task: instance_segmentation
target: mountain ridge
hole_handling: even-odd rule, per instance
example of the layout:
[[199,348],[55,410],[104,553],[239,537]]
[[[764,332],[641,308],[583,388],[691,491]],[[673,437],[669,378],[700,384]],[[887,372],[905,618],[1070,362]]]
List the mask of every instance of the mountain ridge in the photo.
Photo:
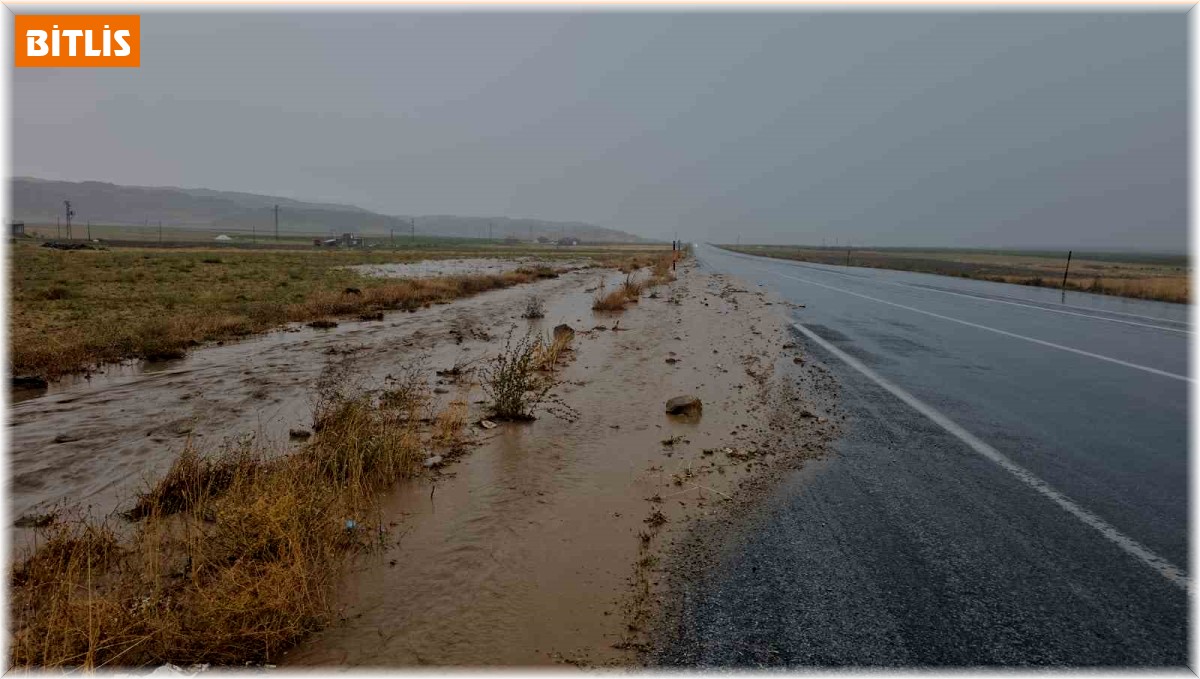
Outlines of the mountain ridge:
[[483,237],[526,239],[572,237],[591,242],[638,242],[648,240],[627,232],[578,221],[560,221],[526,218],[441,215],[386,215],[348,204],[315,202],[254,193],[198,188],[132,186],[99,181],[73,182],[21,176],[11,178],[11,219],[33,223],[52,223],[63,214],[63,200],[71,200],[76,222],[128,225],[162,222],[173,227],[247,232],[254,228],[262,232],[274,228],[274,205],[280,205],[279,233],[287,235],[327,235],[348,232],[367,235],[408,234],[412,227],[410,219],[416,220],[416,232],[423,235],[478,238]]

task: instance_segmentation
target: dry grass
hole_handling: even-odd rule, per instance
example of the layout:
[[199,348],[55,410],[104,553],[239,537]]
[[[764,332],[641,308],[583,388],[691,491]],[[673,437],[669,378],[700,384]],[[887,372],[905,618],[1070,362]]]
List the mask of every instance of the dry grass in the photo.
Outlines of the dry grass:
[[634,273],[628,273],[621,285],[620,291],[624,294],[626,301],[631,302],[637,302],[646,286],[643,282],[637,280]]
[[650,284],[651,287],[675,281],[675,276],[672,272],[672,265],[675,260],[673,254],[665,254],[657,257],[652,265]]
[[244,447],[207,458],[189,445],[161,481],[138,498],[135,524],[118,528],[80,518],[55,522],[40,529],[36,548],[18,561],[11,577],[11,664],[15,667],[98,667],[206,663],[225,665],[271,662],[305,635],[327,624],[332,617],[331,594],[348,558],[356,551],[378,547],[386,537],[385,527],[373,521],[376,493],[398,479],[413,475],[428,452],[459,445],[466,414],[465,394],[435,416],[427,450],[414,412],[425,405],[408,401],[403,407],[368,393],[328,395],[320,430],[296,452],[272,458]]
[[465,442],[465,430],[469,408],[467,399],[467,395],[464,391],[448,403],[446,407],[434,415],[430,440],[432,449],[443,456],[460,453]]
[[606,292],[602,287],[596,294],[593,301],[592,309],[598,311],[623,311],[628,300],[624,290],[620,288]]
[[549,372],[554,372],[566,353],[570,351],[575,334],[565,332],[556,334],[552,333],[537,338],[535,345],[535,362],[538,370]]
[[607,291],[602,285],[593,299],[592,309],[596,311],[623,311],[627,304],[637,302],[645,290],[674,281],[675,277],[671,270],[673,255],[669,253],[637,260],[651,267],[649,278],[638,280],[635,269],[627,271],[625,278],[617,289]]
[[627,274],[652,265],[665,255],[659,254],[639,254],[630,255],[607,257],[600,259],[599,265],[606,268],[614,268],[622,272]]
[[[1082,277],[1068,280],[1066,288],[1070,290],[1132,298],[1181,303],[1188,303],[1190,298],[1189,279],[1185,276],[1158,276],[1137,278],[1096,276],[1090,278]],[[1033,286],[1059,288],[1062,279],[1052,280],[1039,276],[1031,277],[1005,275],[986,277],[987,280]]]
[[149,490],[139,496],[135,505],[125,516],[131,520],[139,520],[156,513],[162,516],[168,516],[202,506],[225,493],[233,484],[235,479],[249,477],[261,467],[262,461],[248,446],[234,446],[213,457],[201,456],[189,441],[184,450],[175,460],[165,476]]
[[[911,271],[1040,287],[1061,288],[1066,253],[883,249],[879,250],[854,250],[849,253],[849,263],[854,266]],[[1190,300],[1189,277],[1190,264],[1186,256],[1141,254],[1081,253],[1076,252],[1065,287],[1069,290],[1186,304]],[[757,255],[825,264],[846,265],[847,250],[782,246],[723,246],[730,250]]]

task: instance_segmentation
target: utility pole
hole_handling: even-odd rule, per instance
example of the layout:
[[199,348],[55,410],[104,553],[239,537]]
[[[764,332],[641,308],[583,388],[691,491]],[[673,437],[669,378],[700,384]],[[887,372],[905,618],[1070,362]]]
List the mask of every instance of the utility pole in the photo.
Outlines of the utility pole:
[[88,220],[87,223],[87,238],[89,242],[92,240],[90,229],[90,220]]
[[71,241],[72,237],[71,220],[75,213],[74,212],[71,207],[71,202],[68,200],[64,201],[65,206],[65,210],[67,233],[67,239]]
[[393,248],[394,250],[395,248],[395,230],[394,228],[390,228],[390,241]]
[[1069,267],[1071,260],[1072,255],[1072,251],[1069,251],[1061,287],[1061,303],[1065,303],[1065,288],[1069,271]]
[[163,235],[162,224],[161,219],[158,223],[159,239],[159,245],[161,246],[163,242]]
[[61,217],[56,217],[56,239],[61,239]]
[[848,248],[846,254],[846,264],[845,264],[848,268],[850,265],[850,260],[851,250],[852,249]]
[[411,241],[415,246],[415,217],[410,217],[411,233]]
[[493,223],[489,221],[488,228],[488,238],[489,242],[493,241]]
[[279,205],[275,203],[274,208],[274,218],[275,236],[275,240],[278,241],[279,239]]

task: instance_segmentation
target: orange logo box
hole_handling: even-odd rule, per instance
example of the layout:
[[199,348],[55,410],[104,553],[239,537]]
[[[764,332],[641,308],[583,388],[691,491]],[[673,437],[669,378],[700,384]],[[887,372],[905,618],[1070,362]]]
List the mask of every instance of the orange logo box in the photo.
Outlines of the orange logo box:
[[140,15],[16,15],[15,20],[15,67],[140,67]]

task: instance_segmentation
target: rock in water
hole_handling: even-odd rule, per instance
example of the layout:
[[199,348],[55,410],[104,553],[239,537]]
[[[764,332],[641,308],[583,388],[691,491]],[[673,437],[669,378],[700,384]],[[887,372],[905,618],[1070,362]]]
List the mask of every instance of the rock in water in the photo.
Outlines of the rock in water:
[[562,336],[566,336],[570,338],[574,338],[575,332],[571,326],[567,324],[559,324],[553,330],[553,335],[555,339],[557,339]]
[[702,410],[702,403],[700,399],[694,396],[687,395],[674,397],[666,402],[666,412],[669,414],[699,414]]
[[48,388],[48,381],[38,376],[16,376],[11,378],[11,385],[13,388],[34,389],[43,389]]

